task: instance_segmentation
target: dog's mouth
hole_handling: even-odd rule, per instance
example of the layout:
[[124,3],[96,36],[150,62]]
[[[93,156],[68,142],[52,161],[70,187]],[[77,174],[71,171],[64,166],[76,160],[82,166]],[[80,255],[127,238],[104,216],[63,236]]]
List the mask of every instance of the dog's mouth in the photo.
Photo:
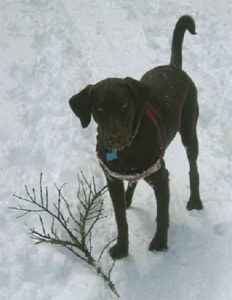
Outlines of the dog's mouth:
[[127,141],[120,144],[117,144],[113,145],[115,144],[104,143],[105,145],[104,144],[105,148],[109,151],[122,151],[129,147],[132,144],[133,140],[134,139],[131,139]]

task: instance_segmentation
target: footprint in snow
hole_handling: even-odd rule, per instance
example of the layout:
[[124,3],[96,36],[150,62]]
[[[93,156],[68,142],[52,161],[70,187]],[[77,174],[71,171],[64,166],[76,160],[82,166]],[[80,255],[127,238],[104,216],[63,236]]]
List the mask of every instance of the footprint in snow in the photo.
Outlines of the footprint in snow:
[[228,234],[232,234],[232,221],[228,221],[226,222],[222,222],[215,225],[213,230],[215,234],[220,235],[220,236]]

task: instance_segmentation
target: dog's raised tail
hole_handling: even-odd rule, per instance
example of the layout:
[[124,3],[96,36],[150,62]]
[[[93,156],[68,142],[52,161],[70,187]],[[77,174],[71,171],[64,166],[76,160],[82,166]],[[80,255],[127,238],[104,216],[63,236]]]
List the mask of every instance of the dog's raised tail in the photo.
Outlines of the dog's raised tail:
[[191,16],[185,15],[184,15],[177,21],[173,34],[172,42],[171,55],[170,65],[174,66],[180,69],[182,68],[182,45],[185,32],[187,30],[192,34],[196,34],[195,29],[195,24],[194,20]]

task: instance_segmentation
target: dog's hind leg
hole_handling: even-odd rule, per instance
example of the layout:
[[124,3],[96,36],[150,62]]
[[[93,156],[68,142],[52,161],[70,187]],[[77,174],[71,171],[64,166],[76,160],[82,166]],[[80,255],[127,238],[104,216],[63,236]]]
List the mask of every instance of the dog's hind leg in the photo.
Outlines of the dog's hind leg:
[[126,208],[129,208],[132,202],[133,195],[137,184],[137,182],[131,182],[133,183],[128,183],[128,186],[126,190]]
[[198,141],[196,128],[198,117],[197,90],[196,92],[195,86],[189,93],[183,108],[182,121],[180,131],[182,142],[185,147],[190,168],[189,174],[190,184],[190,198],[187,204],[187,209],[190,210],[196,209],[197,210],[203,209],[202,202],[200,198],[199,187],[199,176],[197,164],[198,152]]

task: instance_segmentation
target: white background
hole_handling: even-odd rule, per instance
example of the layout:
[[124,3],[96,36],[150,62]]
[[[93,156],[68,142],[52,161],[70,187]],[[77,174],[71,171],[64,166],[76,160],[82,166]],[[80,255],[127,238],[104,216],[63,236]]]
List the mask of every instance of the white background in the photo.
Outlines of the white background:
[[[200,110],[198,129],[200,147],[199,168],[201,179],[201,195],[205,209],[200,212],[188,212],[185,208],[189,195],[188,168],[186,156],[178,135],[166,153],[166,163],[170,173],[170,186],[171,194],[169,251],[165,253],[151,253],[147,249],[155,230],[155,202],[152,190],[142,181],[136,191],[132,208],[127,212],[130,231],[130,256],[117,262],[112,273],[112,278],[122,298],[126,300],[232,300],[232,169],[231,156],[232,148],[231,125],[232,110],[231,89],[232,84],[231,53],[232,2],[228,0],[175,1],[105,0],[92,1],[88,0],[1,0],[0,39],[1,54],[0,83],[0,242],[0,300],[72,300],[113,299],[114,297],[100,278],[87,266],[62,249],[46,245],[35,246],[28,236],[24,220],[15,218],[16,214],[6,207],[16,205],[13,193],[23,195],[25,185],[38,187],[40,171],[44,172],[44,181],[49,186],[51,202],[55,195],[53,183],[61,184],[67,182],[65,193],[71,204],[76,202],[76,175],[81,168],[89,179],[93,174],[98,179],[99,187],[105,183],[95,155],[95,127],[93,123],[84,130],[69,108],[68,99],[87,85],[108,77],[123,77],[130,76],[139,79],[144,72],[158,65],[169,63],[171,37],[175,23],[182,14],[190,14],[195,18],[197,37],[186,33],[183,48],[183,68],[193,79],[198,87]],[[117,234],[110,199],[105,196],[105,211],[108,217],[100,222],[95,232],[95,253]],[[38,217],[29,216],[26,221],[31,227],[38,225]],[[107,270],[112,263],[107,253],[103,260],[103,267]]]

